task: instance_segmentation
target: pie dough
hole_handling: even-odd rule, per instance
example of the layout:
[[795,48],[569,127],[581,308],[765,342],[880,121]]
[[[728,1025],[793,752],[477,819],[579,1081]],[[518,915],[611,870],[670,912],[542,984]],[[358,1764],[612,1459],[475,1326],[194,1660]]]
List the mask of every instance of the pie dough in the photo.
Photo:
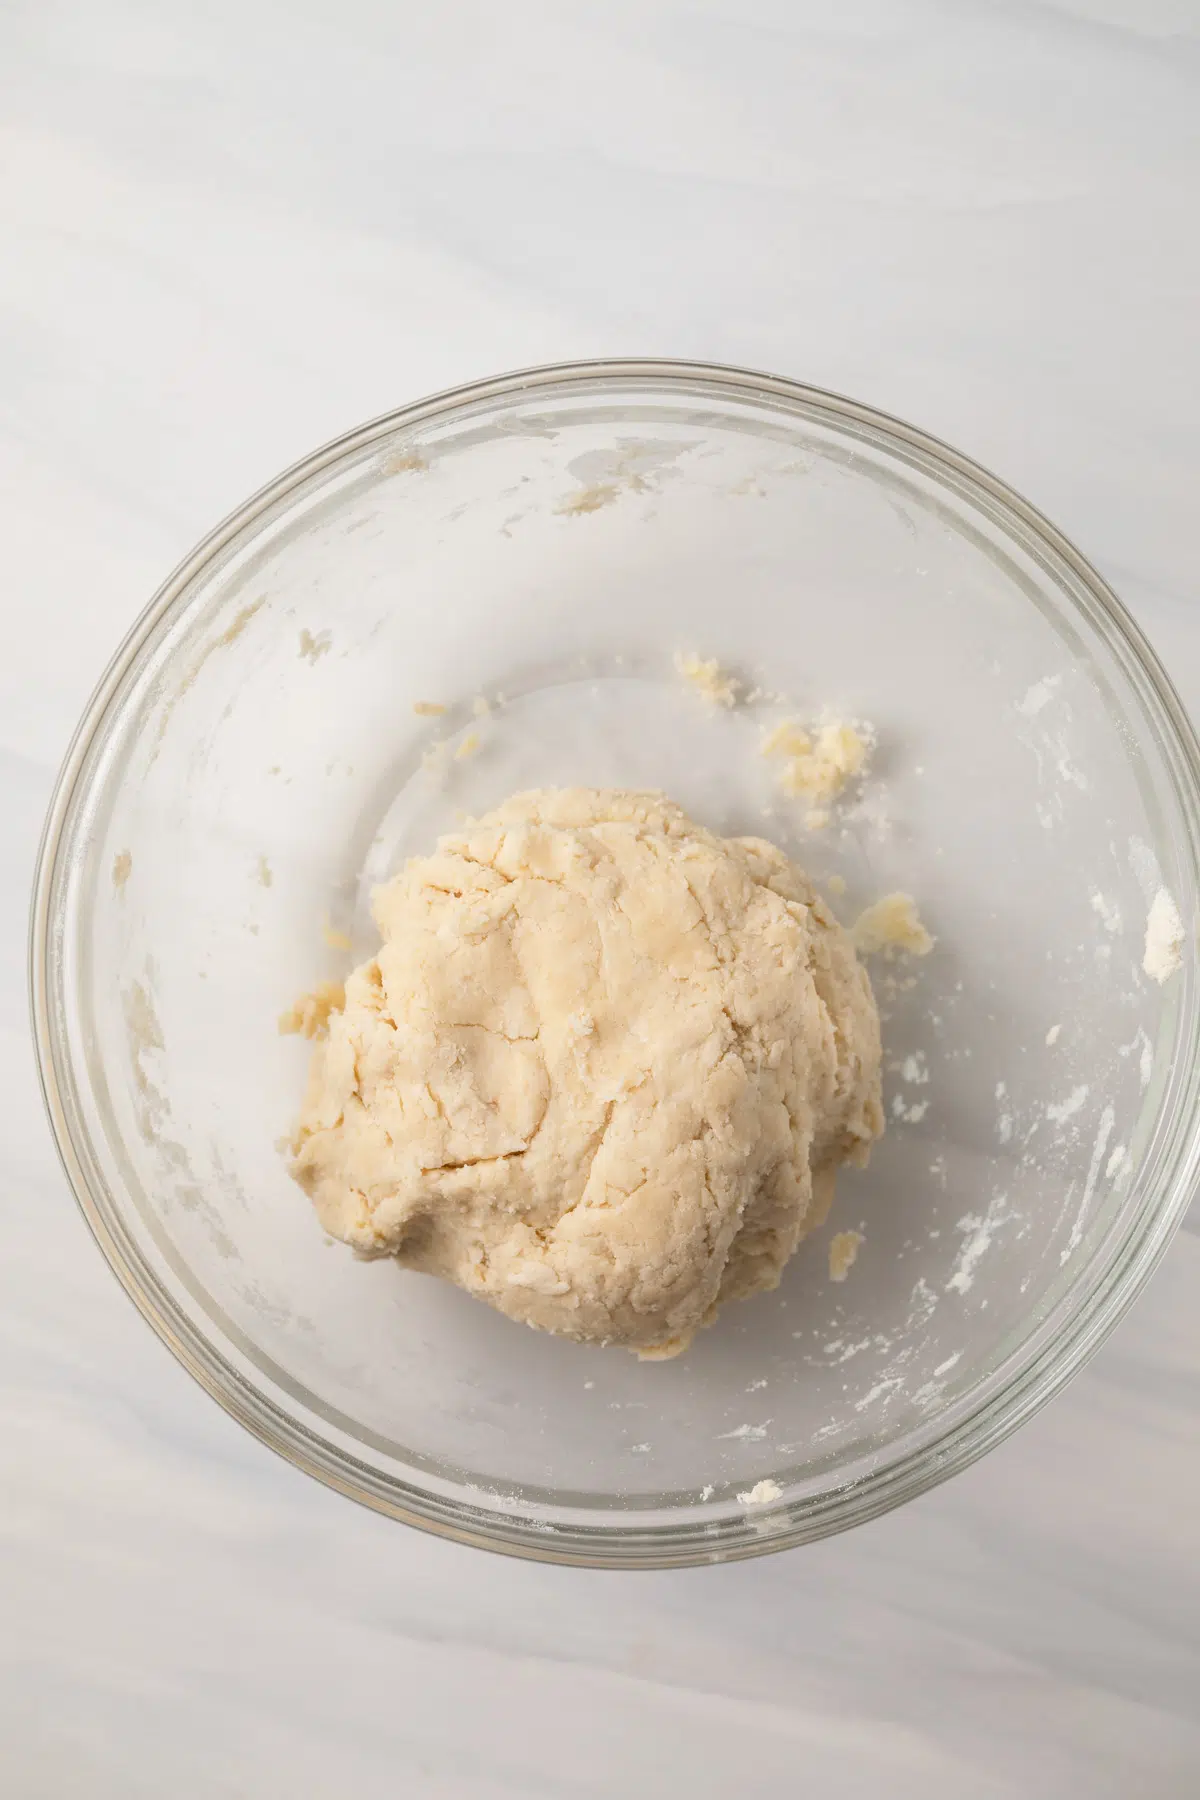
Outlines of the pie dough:
[[623,1345],[646,1357],[675,1355],[727,1300],[774,1287],[802,1235],[826,1216],[839,1163],[863,1163],[881,1129],[879,1020],[868,979],[849,938],[799,869],[763,839],[720,839],[659,794],[577,788],[521,793],[375,891],[381,949],[351,974],[314,1057],[291,1165],[328,1231],[357,1249],[450,1280],[519,1321],[586,1342]]

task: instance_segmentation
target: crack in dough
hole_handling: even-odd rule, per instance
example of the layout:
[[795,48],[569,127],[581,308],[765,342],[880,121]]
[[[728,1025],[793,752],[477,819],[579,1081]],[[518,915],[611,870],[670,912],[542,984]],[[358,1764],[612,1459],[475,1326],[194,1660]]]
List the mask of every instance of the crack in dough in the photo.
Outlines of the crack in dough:
[[522,794],[409,865],[373,896],[382,947],[347,978],[344,1004],[315,1050],[291,1165],[328,1231],[362,1252],[443,1277],[530,1326],[659,1358],[680,1352],[726,1301],[773,1287],[802,1236],[826,1217],[840,1163],[863,1162],[881,1129],[879,1020],[868,980],[849,938],[800,871],[765,840],[717,838],[659,794],[569,788]]

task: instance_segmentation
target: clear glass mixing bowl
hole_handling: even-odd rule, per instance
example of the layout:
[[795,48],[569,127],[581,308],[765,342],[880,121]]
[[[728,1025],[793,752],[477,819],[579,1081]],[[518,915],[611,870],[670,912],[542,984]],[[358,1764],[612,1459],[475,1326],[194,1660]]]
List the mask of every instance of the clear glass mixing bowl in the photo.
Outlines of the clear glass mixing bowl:
[[[300,1467],[380,1510],[472,1543],[543,1558],[617,1566],[720,1560],[808,1540],[873,1516],[958,1469],[1009,1432],[1079,1367],[1144,1283],[1190,1196],[1197,1163],[1197,743],[1163,672],[1120,604],[1070,545],[1015,494],[939,442],[856,404],[782,380],[721,368],[634,361],[534,370],[443,394],[356,430],[281,477],[214,532],[172,576],[120,648],[71,746],[50,812],[36,890],[31,964],[36,1031],[47,1102],[68,1176],[103,1250],[141,1310],[187,1368],[245,1425]],[[678,1362],[649,1364],[525,1331],[450,1287],[329,1245],[277,1149],[296,1115],[309,1047],[275,1028],[296,993],[373,949],[370,887],[456,821],[528,785],[660,786],[717,830],[766,832],[844,893],[842,915],[896,886],[912,891],[939,942],[923,964],[875,967],[886,1030],[888,1131],[867,1172],[846,1174],[829,1224],[802,1246],[778,1292],[732,1307]],[[757,744],[765,721],[828,707],[875,723],[880,747],[865,806],[818,834],[777,794]],[[727,713],[706,707],[672,670],[679,650],[713,656],[771,697]],[[1182,969],[1160,988],[1141,971],[1147,906],[1166,886],[1188,926]],[[845,1281],[830,1279],[830,1234],[855,1229],[864,1243]],[[781,1495],[763,1506],[739,1498],[767,1479]]]

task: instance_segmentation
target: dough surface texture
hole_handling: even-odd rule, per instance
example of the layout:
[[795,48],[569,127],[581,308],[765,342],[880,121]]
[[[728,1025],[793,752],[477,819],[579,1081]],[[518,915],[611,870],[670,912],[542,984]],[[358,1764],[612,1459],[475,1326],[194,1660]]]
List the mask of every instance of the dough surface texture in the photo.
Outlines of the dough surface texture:
[[382,948],[353,972],[314,1057],[291,1165],[327,1231],[361,1251],[448,1279],[517,1320],[583,1341],[623,1345],[647,1357],[675,1355],[726,1301],[773,1287],[803,1234],[826,1216],[839,1163],[864,1161],[881,1129],[879,1020],[868,980],[848,937],[801,872],[767,841],[716,837],[659,794],[567,788],[523,793],[409,865],[373,895]]

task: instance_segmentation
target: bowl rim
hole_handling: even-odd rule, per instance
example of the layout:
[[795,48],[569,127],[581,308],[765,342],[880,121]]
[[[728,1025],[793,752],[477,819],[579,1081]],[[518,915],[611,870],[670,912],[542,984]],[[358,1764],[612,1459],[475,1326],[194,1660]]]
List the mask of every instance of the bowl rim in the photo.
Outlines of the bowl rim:
[[[28,978],[32,1026],[41,1091],[59,1159],[86,1222],[116,1277],[150,1326],[200,1385],[266,1446],[334,1490],[387,1515],[456,1541],[539,1561],[604,1568],[665,1568],[736,1560],[808,1542],[875,1518],[961,1471],[1019,1427],[1063,1388],[1116,1326],[1153,1273],[1190,1202],[1200,1171],[1200,1121],[1176,1100],[1168,1166],[1161,1185],[1125,1230],[1095,1286],[1004,1385],[962,1409],[944,1435],[821,1495],[716,1520],[681,1519],[660,1525],[548,1525],[514,1511],[470,1507],[388,1478],[297,1422],[231,1363],[141,1264],[141,1257],[98,1200],[74,1132],[55,1021],[54,988],[62,946],[54,921],[65,834],[86,788],[80,783],[122,684],[139,651],[210,561],[304,483],[383,436],[484,403],[507,401],[577,386],[595,394],[636,382],[698,393],[735,390],[748,400],[779,400],[816,411],[833,425],[862,427],[919,455],[1015,520],[1075,577],[1091,605],[1088,622],[1104,636],[1153,724],[1189,836],[1178,848],[1195,884],[1200,873],[1200,743],[1173,685],[1145,636],[1113,591],[1069,539],[1008,484],[929,433],[853,399],[787,378],[732,365],[660,358],[604,358],[538,365],[452,387],[386,412],[335,438],[284,470],[218,523],[172,571],[127,631],[87,702],[56,776],[37,855],[30,913]],[[1187,1099],[1200,1089],[1196,1007],[1188,1007],[1193,1046]],[[1078,596],[1063,591],[1067,606],[1082,611]]]

